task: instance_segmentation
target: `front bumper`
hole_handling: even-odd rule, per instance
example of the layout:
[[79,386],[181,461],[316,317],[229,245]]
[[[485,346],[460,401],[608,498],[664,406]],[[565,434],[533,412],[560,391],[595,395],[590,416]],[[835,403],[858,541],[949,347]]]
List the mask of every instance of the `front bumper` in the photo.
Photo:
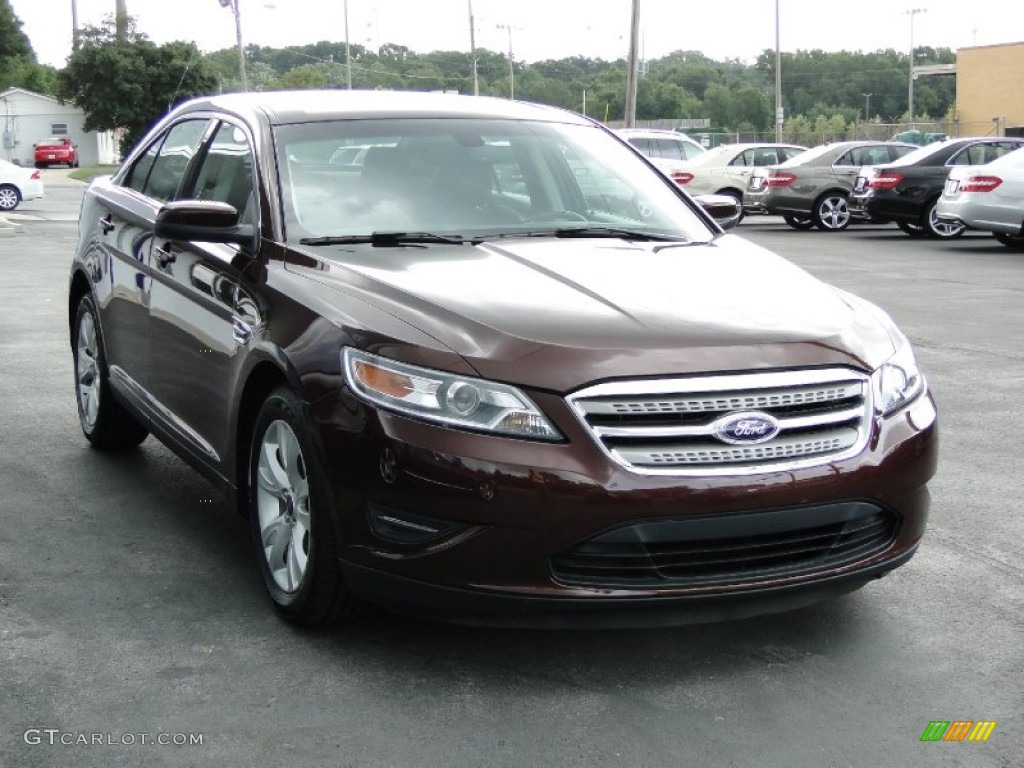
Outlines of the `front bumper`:
[[[614,623],[674,623],[731,618],[795,608],[858,587],[909,560],[923,535],[929,503],[926,485],[935,470],[937,457],[936,414],[928,393],[907,408],[877,423],[867,448],[853,458],[813,467],[743,476],[643,476],[613,464],[589,436],[562,423],[568,442],[548,444],[479,435],[432,426],[389,413],[368,411],[356,435],[331,424],[330,414],[351,413],[351,401],[342,410],[332,399],[318,404],[326,464],[332,478],[340,556],[355,595],[400,611],[462,621],[546,623],[598,621],[597,614]],[[747,576],[691,581],[590,583],[562,578],[553,564],[557,554],[630,524],[722,525],[723,538],[730,536],[730,519],[796,512],[817,506],[862,502],[890,511],[896,522],[889,540],[856,559]],[[373,523],[383,512],[385,517],[445,528],[437,536],[403,541]]]

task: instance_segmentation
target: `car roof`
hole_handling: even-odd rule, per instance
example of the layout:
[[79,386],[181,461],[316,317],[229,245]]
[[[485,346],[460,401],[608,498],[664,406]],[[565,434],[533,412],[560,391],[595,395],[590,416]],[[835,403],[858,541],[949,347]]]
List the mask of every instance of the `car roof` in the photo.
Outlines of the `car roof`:
[[233,93],[198,98],[180,105],[174,112],[205,110],[225,111],[251,118],[261,114],[273,125],[318,122],[342,119],[363,119],[409,117],[454,117],[549,121],[592,126],[593,121],[571,112],[547,106],[496,98],[420,92],[322,90]]

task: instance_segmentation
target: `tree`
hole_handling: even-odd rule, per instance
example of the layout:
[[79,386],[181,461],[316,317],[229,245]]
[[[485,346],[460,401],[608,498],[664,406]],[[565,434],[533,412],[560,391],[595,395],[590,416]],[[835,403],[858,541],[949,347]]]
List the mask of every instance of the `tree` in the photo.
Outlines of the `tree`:
[[29,40],[21,29],[22,23],[14,13],[9,0],[0,0],[0,90],[13,86],[40,93],[52,95],[56,93],[56,70],[51,67],[38,64]]
[[28,38],[21,29],[23,23],[15,14],[9,0],[0,0],[0,65],[4,60],[22,58],[35,61],[35,55]]
[[70,57],[66,68],[59,73],[58,95],[61,100],[73,102],[85,111],[85,130],[123,130],[121,149],[126,150],[135,144],[161,115],[176,104],[195,96],[217,91],[217,78],[213,69],[199,52],[194,43],[179,41],[157,46],[135,30],[134,20],[130,20],[124,40],[117,40],[113,20],[109,19],[100,27],[88,27],[82,30],[80,49]]

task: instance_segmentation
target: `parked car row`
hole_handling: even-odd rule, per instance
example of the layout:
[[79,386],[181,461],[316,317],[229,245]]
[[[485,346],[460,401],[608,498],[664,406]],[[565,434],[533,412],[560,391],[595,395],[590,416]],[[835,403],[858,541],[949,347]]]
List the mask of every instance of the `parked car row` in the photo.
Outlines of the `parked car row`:
[[[853,222],[894,223],[911,237],[955,238],[970,227],[999,233],[1000,243],[1024,247],[1024,199],[1016,185],[1018,167],[1024,175],[1024,139],[1008,137],[976,137],[944,140],[922,147],[900,142],[855,141],[835,143],[812,148],[780,164],[753,169],[743,195],[743,210],[783,216],[787,224],[796,229],[844,230]],[[967,204],[987,210],[983,215],[971,210],[963,215],[954,203],[961,195]],[[1011,182],[1003,187],[1004,178],[984,173],[996,161]],[[996,221],[985,217],[994,205],[1000,213]],[[976,197],[1002,188],[999,194],[980,198]],[[953,177],[957,183],[946,184]]]

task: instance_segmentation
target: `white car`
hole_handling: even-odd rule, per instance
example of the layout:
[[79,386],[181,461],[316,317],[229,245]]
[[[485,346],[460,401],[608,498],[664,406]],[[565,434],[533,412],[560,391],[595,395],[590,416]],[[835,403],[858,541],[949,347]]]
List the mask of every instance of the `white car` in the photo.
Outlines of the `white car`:
[[1009,153],[983,166],[954,166],[948,175],[942,195],[936,207],[936,219],[962,223],[974,229],[990,231],[999,242],[1014,249],[1024,249],[1024,148]]
[[677,174],[681,173],[683,164],[698,157],[707,151],[703,146],[684,134],[675,131],[652,129],[619,129],[614,132],[644,155],[664,173],[678,182]]
[[31,200],[43,197],[44,193],[44,187],[39,170],[26,168],[16,165],[0,158],[0,212],[6,212],[14,210],[24,200]]

